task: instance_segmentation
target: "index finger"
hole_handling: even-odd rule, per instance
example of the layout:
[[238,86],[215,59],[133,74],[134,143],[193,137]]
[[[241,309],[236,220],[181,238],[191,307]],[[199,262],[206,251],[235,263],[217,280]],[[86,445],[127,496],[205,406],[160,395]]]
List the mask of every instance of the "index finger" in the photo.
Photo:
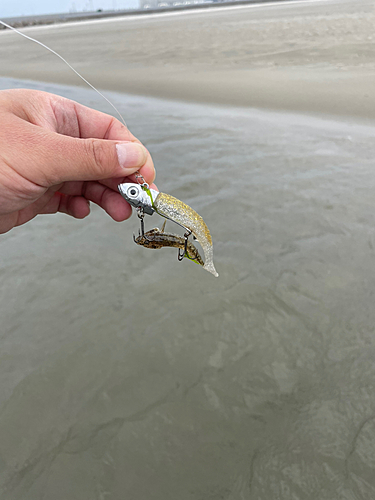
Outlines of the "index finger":
[[[139,142],[124,124],[112,116],[85,106],[76,102],[63,98],[57,98],[53,103],[55,122],[56,126],[55,131],[61,134],[77,136],[84,139],[90,138],[114,140],[119,141],[133,141]],[[74,116],[76,123],[71,123]],[[73,134],[73,127],[75,133]]]

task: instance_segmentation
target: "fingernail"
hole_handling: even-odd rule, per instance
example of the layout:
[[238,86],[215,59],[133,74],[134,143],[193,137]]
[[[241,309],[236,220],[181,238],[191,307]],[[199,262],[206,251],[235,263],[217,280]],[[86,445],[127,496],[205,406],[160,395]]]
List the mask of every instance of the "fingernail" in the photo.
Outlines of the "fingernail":
[[131,142],[121,143],[116,144],[117,155],[120,166],[125,169],[135,167],[139,167],[143,165],[146,161],[147,155],[146,149],[140,144]]

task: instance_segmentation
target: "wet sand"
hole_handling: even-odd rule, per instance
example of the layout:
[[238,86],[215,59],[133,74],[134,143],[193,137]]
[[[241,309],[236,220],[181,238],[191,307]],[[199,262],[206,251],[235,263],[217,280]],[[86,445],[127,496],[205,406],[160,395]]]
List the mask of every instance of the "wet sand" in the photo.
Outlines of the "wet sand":
[[[374,33],[375,17],[374,3],[370,0],[350,1],[317,1],[267,5],[226,7],[203,11],[113,19],[49,27],[29,28],[24,32],[36,37],[59,52],[92,83],[102,89],[173,99],[282,110],[357,117],[372,120],[375,116],[375,37]],[[37,46],[13,33],[3,31],[0,35],[0,75],[76,85],[82,84],[60,60]]]
[[[148,250],[133,244],[132,234],[140,228],[137,216],[119,225],[94,206],[89,219],[73,220],[66,215],[43,216],[1,237],[0,296],[0,500],[127,500],[291,500],[373,499],[375,490],[375,364],[374,305],[375,273],[375,127],[283,113],[175,102],[110,93],[132,129],[150,149],[158,169],[157,186],[189,204],[203,216],[213,236],[215,265],[221,277],[216,278],[188,260],[178,262],[176,249]],[[0,79],[0,88],[26,86],[60,94],[108,112],[105,102],[91,90]],[[160,217],[154,215],[145,219],[146,229],[162,225]],[[180,231],[168,223],[167,230]]]

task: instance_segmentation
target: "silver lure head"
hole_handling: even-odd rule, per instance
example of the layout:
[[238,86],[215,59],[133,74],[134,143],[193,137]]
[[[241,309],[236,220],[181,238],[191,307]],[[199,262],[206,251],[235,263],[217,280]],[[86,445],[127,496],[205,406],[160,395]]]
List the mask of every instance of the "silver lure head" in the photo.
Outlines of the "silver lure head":
[[159,193],[156,190],[148,188],[147,191],[140,185],[136,183],[123,183],[118,185],[118,189],[120,193],[129,204],[136,208],[141,207],[145,213],[151,215],[154,213],[153,202]]

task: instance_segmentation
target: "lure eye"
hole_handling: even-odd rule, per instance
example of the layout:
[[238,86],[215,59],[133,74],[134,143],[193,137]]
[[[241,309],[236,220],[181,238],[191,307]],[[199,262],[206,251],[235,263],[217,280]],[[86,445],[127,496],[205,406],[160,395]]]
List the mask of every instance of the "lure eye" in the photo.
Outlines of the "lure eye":
[[131,187],[128,192],[128,195],[131,197],[136,197],[138,195],[138,191],[135,187]]

